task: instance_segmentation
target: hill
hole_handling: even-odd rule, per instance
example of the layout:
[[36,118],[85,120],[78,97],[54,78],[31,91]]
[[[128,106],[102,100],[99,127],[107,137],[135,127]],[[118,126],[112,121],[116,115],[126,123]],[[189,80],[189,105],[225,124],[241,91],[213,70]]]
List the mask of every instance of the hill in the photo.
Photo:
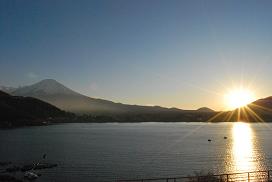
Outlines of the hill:
[[60,118],[66,116],[65,112],[49,104],[37,99],[29,97],[13,96],[10,95],[4,92],[0,91],[0,127],[12,127],[28,125],[39,125],[46,121],[49,121],[54,119],[55,118]]
[[219,112],[213,117],[209,119],[209,121],[214,122],[233,122],[237,121],[256,122],[272,122],[272,96],[260,99],[259,99],[243,107],[235,109],[231,111]]
[[202,112],[215,112],[215,111],[207,107],[202,107],[198,109],[195,111]]

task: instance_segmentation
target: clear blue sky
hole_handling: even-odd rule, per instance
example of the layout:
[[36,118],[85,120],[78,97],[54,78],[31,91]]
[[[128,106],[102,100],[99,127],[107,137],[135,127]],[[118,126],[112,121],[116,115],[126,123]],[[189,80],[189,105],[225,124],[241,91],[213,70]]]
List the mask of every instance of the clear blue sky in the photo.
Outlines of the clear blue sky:
[[216,109],[222,109],[222,95],[227,88],[238,85],[241,81],[245,84],[252,84],[259,98],[272,95],[272,83],[271,79],[272,67],[272,1],[258,0],[253,1],[225,0],[176,0],[107,0],[87,1],[51,0],[0,0],[0,85],[14,86],[30,84],[46,78],[53,78],[75,90],[89,96],[102,98],[124,103],[150,105],[158,105],[191,109],[206,106]]

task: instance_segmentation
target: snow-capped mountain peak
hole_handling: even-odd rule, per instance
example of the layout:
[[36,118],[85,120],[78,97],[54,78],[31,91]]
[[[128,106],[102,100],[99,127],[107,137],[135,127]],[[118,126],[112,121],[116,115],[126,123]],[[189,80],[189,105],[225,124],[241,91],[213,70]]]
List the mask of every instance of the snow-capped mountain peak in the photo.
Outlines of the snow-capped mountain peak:
[[70,89],[66,87],[60,83],[53,79],[46,79],[32,85],[19,88],[12,92],[15,95],[31,95],[36,93],[37,94],[43,94],[52,95],[56,94],[73,95],[77,95],[79,94]]

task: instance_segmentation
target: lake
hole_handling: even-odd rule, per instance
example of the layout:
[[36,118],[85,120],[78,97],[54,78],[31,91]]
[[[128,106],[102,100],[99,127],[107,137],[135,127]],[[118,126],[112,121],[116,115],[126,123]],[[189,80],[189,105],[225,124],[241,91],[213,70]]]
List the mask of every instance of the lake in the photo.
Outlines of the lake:
[[[46,162],[57,163],[58,167],[41,171],[42,176],[36,181],[56,181],[60,182],[69,181],[113,181],[117,179],[156,177],[181,176],[191,175],[199,171],[209,171],[217,173],[250,171],[272,169],[272,124],[252,124],[240,123],[218,123],[214,124],[208,123],[130,123],[121,124],[115,123],[93,124],[79,123],[42,126],[21,128],[8,130],[0,130],[0,161],[10,161],[18,164],[22,164],[41,160],[44,153],[47,154]],[[226,135],[227,139],[223,139]],[[211,138],[211,142],[207,141]]]

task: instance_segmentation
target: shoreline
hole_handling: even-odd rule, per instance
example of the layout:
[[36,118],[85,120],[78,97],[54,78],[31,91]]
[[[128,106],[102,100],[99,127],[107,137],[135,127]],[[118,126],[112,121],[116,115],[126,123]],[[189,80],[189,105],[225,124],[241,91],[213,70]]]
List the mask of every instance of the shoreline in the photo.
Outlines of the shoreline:
[[25,128],[43,126],[59,125],[66,124],[137,124],[154,123],[167,123],[171,124],[182,123],[188,123],[186,124],[194,123],[211,124],[232,123],[234,123],[238,122],[256,124],[256,123],[261,124],[272,123],[272,122],[261,122],[251,121],[253,122],[245,121],[228,121],[214,122],[196,121],[174,122],[176,121],[164,121],[156,122],[152,121],[138,122],[110,122],[112,121],[106,122],[106,121],[104,122],[54,122],[45,124],[37,125],[27,125],[11,127],[0,127],[0,130],[8,130],[21,128]]

